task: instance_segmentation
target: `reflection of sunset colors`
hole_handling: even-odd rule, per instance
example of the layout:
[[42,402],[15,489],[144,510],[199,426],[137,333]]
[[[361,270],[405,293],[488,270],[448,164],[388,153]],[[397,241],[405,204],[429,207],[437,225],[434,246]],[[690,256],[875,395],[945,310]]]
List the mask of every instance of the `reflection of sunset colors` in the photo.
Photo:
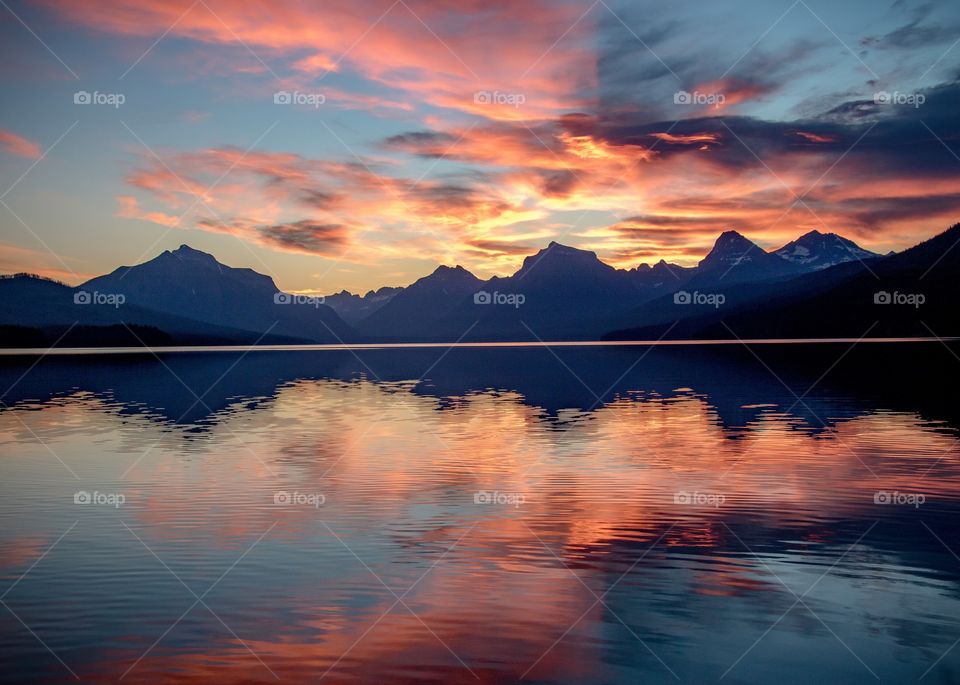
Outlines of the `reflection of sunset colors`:
[[[721,231],[734,228],[770,250],[812,230],[840,233],[877,252],[906,248],[956,222],[958,210],[957,103],[956,9],[949,3],[900,2],[880,14],[869,0],[815,7],[800,2],[784,10],[756,0],[684,8],[662,3],[570,0],[431,2],[427,0],[305,3],[211,2],[188,5],[162,0],[107,0],[89,8],[61,0],[22,3],[22,18],[63,62],[64,70],[17,21],[0,28],[15,57],[3,83],[15,93],[28,78],[30,95],[0,119],[0,178],[14,182],[33,161],[39,164],[16,188],[17,214],[46,241],[39,243],[17,223],[3,241],[5,270],[32,270],[76,282],[155,247],[170,248],[186,241],[233,264],[267,267],[287,290],[329,292],[408,284],[441,263],[463,265],[480,276],[507,275],[551,239],[593,251],[620,268],[664,259],[690,266],[702,257]],[[122,107],[73,106],[64,91],[65,78],[80,90],[123,93]],[[273,104],[281,92],[314,104]],[[66,195],[69,178],[84,178],[81,191]],[[77,234],[94,236],[89,246],[70,239]],[[73,120],[79,125],[58,141]]]
[[[844,549],[835,521],[852,521],[859,534],[877,519],[911,514],[912,510],[876,505],[875,491],[925,492],[929,508],[960,499],[955,440],[942,426],[909,413],[866,412],[821,430],[777,406],[757,406],[741,427],[724,427],[709,399],[688,389],[616,400],[594,412],[562,411],[550,420],[515,393],[473,393],[444,402],[412,393],[409,383],[297,381],[251,411],[240,401],[200,424],[170,427],[146,415],[118,414],[115,406],[84,393],[67,397],[40,410],[0,413],[3,440],[21,447],[5,457],[5,468],[51,487],[26,494],[69,508],[69,476],[20,420],[84,479],[105,491],[126,493],[127,502],[115,513],[81,511],[81,526],[44,563],[56,566],[70,547],[106,536],[114,549],[144,565],[149,579],[172,592],[168,610],[108,626],[116,637],[75,665],[82,678],[113,683],[193,600],[118,521],[128,526],[199,594],[238,558],[243,558],[207,600],[235,636],[199,605],[128,674],[129,682],[272,681],[260,658],[282,679],[316,678],[329,670],[330,682],[475,681],[458,657],[485,683],[519,678],[531,666],[530,679],[587,680],[623,674],[595,657],[598,642],[634,651],[652,678],[667,672],[589,592],[606,597],[678,672],[676,626],[652,620],[658,603],[741,602],[759,609],[782,599],[783,588],[762,563],[749,555],[731,531],[759,546],[784,540],[824,566],[813,565],[803,591]],[[6,574],[15,576],[40,557],[52,541],[46,526],[27,520],[0,538]],[[324,494],[322,507],[274,504],[277,490]],[[519,505],[476,504],[474,494],[481,490],[524,494]],[[677,504],[677,492],[721,494],[719,507]],[[84,621],[105,620],[94,606],[80,609]],[[416,583],[399,605],[377,576],[399,596]],[[739,639],[748,643],[757,636],[748,630]],[[559,646],[550,647],[576,621]],[[785,563],[772,554],[765,564]]]

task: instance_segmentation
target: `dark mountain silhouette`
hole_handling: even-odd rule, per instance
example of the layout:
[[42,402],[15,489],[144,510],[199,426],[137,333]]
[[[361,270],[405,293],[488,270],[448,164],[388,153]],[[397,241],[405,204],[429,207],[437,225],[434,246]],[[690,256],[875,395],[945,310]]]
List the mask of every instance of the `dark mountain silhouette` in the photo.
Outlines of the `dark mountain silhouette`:
[[166,251],[150,261],[131,267],[120,267],[110,274],[92,279],[81,286],[81,290],[104,293],[122,293],[129,304],[225,327],[289,337],[312,342],[333,343],[354,338],[352,330],[330,307],[313,300],[304,302],[279,292],[272,278],[248,268],[233,268],[220,263],[211,255],[183,245],[175,251]]
[[634,281],[644,287],[654,290],[659,289],[663,292],[673,290],[687,282],[696,272],[696,267],[683,267],[675,264],[671,264],[662,259],[653,266],[643,263],[636,267],[627,271]]
[[[443,266],[405,288],[380,288],[361,297],[345,291],[329,297],[330,306],[278,292],[271,278],[250,269],[225,267],[212,256],[185,246],[134,267],[123,267],[74,289],[56,282],[23,276],[0,280],[0,323],[9,341],[53,340],[72,325],[78,327],[74,339],[123,341],[131,334],[113,326],[140,326],[153,342],[171,339],[179,344],[254,343],[268,330],[263,342],[436,341],[497,341],[613,339],[655,339],[668,333],[671,338],[730,337],[727,324],[741,337],[861,336],[873,321],[879,322],[871,335],[931,335],[926,326],[942,336],[958,333],[952,305],[960,250],[951,251],[959,229],[955,228],[906,252],[881,257],[840,236],[812,231],[770,254],[734,230],[724,232],[697,267],[685,268],[663,262],[624,270],[603,263],[594,252],[553,243],[527,258],[514,275],[481,280],[460,266]],[[77,306],[72,299],[77,292],[100,299],[122,295],[123,306]],[[921,295],[921,307],[901,306],[904,297]],[[884,292],[893,304],[883,306]],[[348,325],[335,309],[356,326]]]
[[[954,249],[960,242],[960,223],[945,232],[903,252],[880,258],[842,264],[779,283],[775,289],[755,291],[752,296],[735,289],[727,292],[727,303],[710,311],[698,310],[675,326],[668,336],[672,338],[782,338],[959,336],[960,332],[960,309],[956,306],[960,295],[960,250]],[[656,322],[648,319],[638,326],[614,331],[604,337],[611,339],[649,339],[661,336],[669,325],[665,319]]]
[[644,302],[681,284],[685,276],[684,269],[663,263],[655,266],[628,271],[616,269],[598,259],[596,253],[551,242],[548,247],[525,259],[520,269],[511,277],[490,279],[482,289],[488,294],[487,303],[465,302],[457,309],[456,327],[461,334],[471,322],[477,323],[470,335],[475,339],[510,339],[519,340],[568,338],[573,339],[595,338],[609,328],[608,317],[629,305]]
[[815,230],[807,233],[773,252],[788,261],[810,270],[820,270],[843,263],[856,260],[866,260],[882,256],[878,254],[862,248],[852,241],[834,233],[822,233]]
[[[867,263],[870,270],[855,270],[849,277],[837,283],[826,282],[816,291],[790,292],[732,316],[726,324],[740,336],[754,336],[761,331],[774,337],[811,337],[860,336],[868,334],[872,337],[903,336],[960,336],[960,282],[956,279],[960,270],[960,252],[954,249],[960,239],[960,223],[943,233],[901,253]],[[715,324],[704,330],[706,335],[717,335],[722,327]]]
[[[58,346],[169,344],[252,344],[260,337],[257,333],[212,324],[149,309],[125,302],[118,304],[86,302],[84,297],[77,299],[78,294],[90,292],[55,281],[28,274],[0,277],[0,324],[7,327],[2,342],[3,347],[26,347],[43,340],[43,346],[59,341]],[[264,341],[279,344],[297,342],[292,338],[270,334]]]
[[376,314],[358,324],[361,331],[381,339],[432,340],[524,340],[570,338],[574,339],[595,338],[610,328],[609,317],[630,304],[639,304],[675,287],[687,278],[689,270],[662,262],[652,267],[645,265],[629,271],[617,269],[599,260],[596,253],[551,242],[547,247],[526,258],[517,272],[508,277],[494,277],[486,281],[473,278],[457,280],[457,288],[437,287],[436,274],[409,287]]
[[420,279],[398,292],[385,304],[356,326],[361,333],[377,338],[392,339],[419,340],[432,337],[437,325],[463,301],[481,289],[483,282],[461,266],[440,266],[431,274]]
[[766,252],[759,246],[735,231],[729,230],[722,233],[717,239],[712,249],[698,265],[689,282],[690,287],[713,288],[744,282],[754,282],[788,277],[801,272],[803,267],[787,260],[778,255]]
[[[435,399],[437,408],[470,402],[493,389],[514,395],[518,403],[537,409],[530,417],[552,431],[563,421],[589,421],[588,414],[618,402],[659,403],[698,399],[709,405],[710,413],[734,440],[753,430],[765,430],[758,418],[766,411],[787,411],[798,420],[790,425],[805,433],[828,429],[840,422],[882,409],[918,413],[929,419],[960,427],[960,406],[953,399],[954,380],[960,375],[960,366],[953,357],[959,346],[932,342],[905,362],[902,347],[894,344],[859,345],[847,354],[848,344],[766,346],[759,351],[763,364],[740,345],[639,348],[630,346],[545,348],[539,347],[456,348],[443,355],[436,348],[333,350],[318,354],[306,350],[266,354],[169,355],[161,365],[149,355],[94,355],[84,358],[47,356],[30,373],[30,383],[16,383],[32,360],[0,357],[0,389],[8,389],[0,408],[44,404],[80,393],[100,397],[107,411],[118,411],[123,415],[147,414],[169,424],[191,425],[204,432],[236,412],[246,412],[273,401],[283,388],[293,383],[332,379],[404,385],[402,391]],[[784,383],[799,395],[819,380],[818,391],[799,404]],[[170,370],[203,401],[199,403],[180,383],[171,382]],[[421,382],[408,383],[430,369]],[[775,378],[764,364],[778,371]],[[183,439],[197,437],[191,430]]]
[[[65,348],[94,347],[163,347],[181,344],[210,344],[210,338],[183,340],[154,327],[123,323],[121,324],[89,326],[80,324],[70,327],[32,328],[28,327],[0,325],[0,348],[46,348],[50,347]],[[220,339],[221,344],[244,344],[239,340]]]
[[626,339],[642,333],[645,339],[658,339],[664,335],[675,339],[700,335],[697,321],[705,319],[718,320],[741,307],[754,306],[771,298],[799,297],[844,280],[856,273],[869,270],[868,262],[879,257],[840,237],[840,248],[834,240],[818,241],[814,231],[788,245],[800,244],[808,249],[811,257],[827,257],[838,262],[835,269],[820,269],[818,258],[802,264],[795,264],[772,253],[763,252],[761,248],[735,231],[727,231],[719,237],[710,253],[693,269],[681,287],[632,309],[611,321],[605,338]]
[[[622,298],[648,297],[648,290],[660,285],[667,287],[682,282],[685,270],[681,267],[670,265],[663,261],[652,267],[645,264],[631,270],[617,269],[601,261],[594,252],[550,242],[548,247],[525,259],[520,269],[508,278],[494,278],[489,281],[490,287],[501,286],[517,292],[522,291],[530,295],[546,295],[554,293],[565,302],[572,305],[582,303],[601,310],[616,306],[610,301]],[[539,297],[542,302],[548,297]]]
[[354,325],[382,307],[404,288],[397,287],[385,287],[375,290],[371,290],[362,296],[344,290],[324,298],[324,303],[336,311],[339,316],[350,325]]

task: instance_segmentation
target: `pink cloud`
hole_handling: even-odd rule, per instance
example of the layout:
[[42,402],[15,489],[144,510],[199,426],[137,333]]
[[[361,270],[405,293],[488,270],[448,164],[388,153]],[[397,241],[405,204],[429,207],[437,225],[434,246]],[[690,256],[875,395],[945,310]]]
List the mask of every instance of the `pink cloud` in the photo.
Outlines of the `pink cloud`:
[[822,135],[804,131],[795,131],[796,135],[812,143],[826,143],[835,142],[835,138],[831,136]]
[[38,144],[14,133],[8,130],[0,129],[0,145],[7,153],[32,159],[39,159],[42,154],[42,150]]
[[[572,0],[486,3],[410,0],[404,3],[380,2],[357,3],[350,0],[327,0],[323,3],[266,5],[250,0],[195,5],[184,14],[184,5],[164,0],[109,0],[82,7],[65,0],[41,0],[70,22],[98,31],[151,39],[169,30],[169,35],[234,50],[241,40],[275,71],[321,76],[329,72],[350,70],[369,80],[411,94],[417,102],[459,110],[492,119],[545,118],[578,108],[596,82],[595,66],[588,40],[592,30],[592,16],[582,17],[583,4]],[[524,107],[485,105],[474,97],[480,90],[523,96]],[[248,56],[232,65],[239,70],[242,64],[262,72],[266,67]]]

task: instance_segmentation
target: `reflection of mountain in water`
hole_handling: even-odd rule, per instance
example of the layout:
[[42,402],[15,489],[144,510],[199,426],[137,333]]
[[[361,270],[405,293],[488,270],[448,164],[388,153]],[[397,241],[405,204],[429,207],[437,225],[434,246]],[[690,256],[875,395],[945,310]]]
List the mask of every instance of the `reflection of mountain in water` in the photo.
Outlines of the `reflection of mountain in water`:
[[695,395],[707,402],[733,438],[765,411],[785,412],[814,433],[840,421],[877,410],[910,411],[957,426],[960,421],[952,395],[960,364],[942,344],[932,342],[915,344],[805,345],[682,347],[426,348],[281,352],[165,354],[160,361],[150,355],[47,357],[30,370],[28,379],[17,382],[33,360],[6,359],[0,365],[0,387],[11,388],[2,398],[5,406],[52,402],[58,397],[88,391],[126,413],[149,414],[164,422],[191,424],[214,422],[221,411],[254,410],[258,403],[271,400],[284,385],[303,380],[366,381],[395,384],[420,396],[436,398],[438,410],[478,392],[514,392],[524,404],[542,409],[544,419],[562,425],[557,414],[564,410],[589,413],[613,402],[658,400]]
[[[909,345],[783,346],[740,347],[481,348],[227,353],[84,357],[10,360],[0,363],[0,391],[25,376],[3,400],[18,410],[0,414],[6,445],[5,507],[24,514],[0,539],[0,558],[11,559],[18,548],[36,549],[6,571],[12,584],[73,520],[84,519],[17,591],[15,609],[45,625],[53,644],[65,643],[73,625],[106,626],[65,658],[84,676],[108,672],[113,681],[176,617],[185,592],[118,519],[188,579],[217,577],[262,537],[262,545],[218,589],[217,603],[238,635],[255,637],[285,679],[307,680],[322,660],[331,663],[396,600],[389,587],[407,588],[430,569],[429,587],[411,598],[411,607],[472,665],[490,657],[490,635],[507,635],[489,681],[513,681],[577,619],[584,627],[557,651],[583,663],[622,656],[625,677],[602,682],[668,682],[663,669],[635,640],[649,644],[689,682],[713,682],[767,630],[776,641],[735,669],[729,682],[767,682],[766,660],[785,651],[819,670],[789,668],[798,681],[874,682],[835,640],[838,635],[890,682],[913,682],[952,645],[960,590],[960,566],[947,547],[957,548],[959,480],[951,393],[959,364],[940,343]],[[398,623],[398,611],[378,634],[385,643],[353,660],[364,673],[404,652],[445,671],[431,682],[449,682],[449,651],[418,623]],[[152,681],[204,642],[204,663],[223,664],[238,647],[212,620],[215,633],[176,631],[140,675]],[[129,494],[123,510],[74,506],[76,488]],[[879,489],[926,493],[923,507],[877,505],[873,494]],[[273,505],[280,490],[325,494],[323,508]],[[524,506],[489,506],[474,499],[479,490],[524,493]],[[721,506],[688,506],[674,499],[679,491],[721,494]],[[58,602],[65,580],[78,579],[87,602]],[[940,682],[954,682],[959,656],[951,653],[936,667]],[[572,669],[561,659],[538,667],[549,682]],[[82,487],[50,454],[78,472]],[[378,682],[409,683],[385,674]],[[583,660],[584,644],[599,656]]]

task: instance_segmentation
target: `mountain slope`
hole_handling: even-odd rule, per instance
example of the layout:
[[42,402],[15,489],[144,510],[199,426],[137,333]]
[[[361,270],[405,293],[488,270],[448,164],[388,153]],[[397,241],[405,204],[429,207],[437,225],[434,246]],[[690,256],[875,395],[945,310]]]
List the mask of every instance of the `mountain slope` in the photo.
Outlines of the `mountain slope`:
[[854,242],[834,233],[824,233],[814,230],[785,245],[773,253],[788,261],[809,270],[819,270],[850,261],[873,259],[881,255],[862,248]]
[[376,290],[371,290],[362,296],[344,290],[324,298],[324,303],[336,311],[339,316],[350,325],[354,325],[388,303],[403,288],[393,287],[382,287]]
[[717,239],[712,249],[704,259],[700,261],[689,283],[690,287],[719,287],[747,281],[762,281],[788,277],[801,272],[802,267],[787,260],[778,255],[769,253],[736,231],[729,230],[722,233]]
[[[492,340],[583,339],[595,337],[608,328],[606,321],[612,312],[620,311],[626,304],[636,304],[652,298],[681,282],[685,275],[683,268],[663,263],[627,271],[615,268],[599,260],[596,253],[551,242],[547,247],[526,258],[517,272],[508,277],[495,277],[485,281],[473,280],[452,299],[443,294],[443,307],[427,296],[405,312],[406,329],[394,322],[391,330],[409,332],[419,339],[439,341],[472,340]],[[375,330],[381,335],[391,335],[378,313],[360,324],[362,331],[374,323],[382,327]],[[398,303],[404,302],[411,296],[405,290],[381,311],[388,312]],[[421,288],[416,284],[407,291]]]
[[305,302],[292,297],[277,296],[278,290],[272,278],[247,268],[234,268],[221,264],[211,255],[183,245],[178,250],[164,252],[150,261],[131,267],[120,267],[110,274],[92,279],[81,286],[86,292],[123,293],[126,303],[215,325],[255,332],[293,337],[305,341],[333,343],[353,338],[353,331],[332,309],[316,301]]
[[398,292],[385,304],[357,324],[358,331],[375,339],[411,341],[415,340],[434,339],[438,332],[437,325],[462,302],[481,289],[483,282],[461,266],[440,266],[433,273],[420,279]]
[[[670,337],[730,337],[721,322],[727,322],[740,336],[858,336],[876,319],[890,335],[929,335],[922,324],[954,331],[955,278],[960,262],[960,249],[951,250],[960,239],[960,228],[954,227],[944,234],[904,252],[882,258],[837,235],[810,232],[779,249],[780,255],[767,252],[735,231],[725,231],[697,267],[685,268],[663,262],[624,270],[603,263],[594,252],[554,243],[526,258],[514,275],[481,280],[462,267],[442,266],[406,288],[381,288],[362,297],[343,291],[328,299],[356,324],[356,333],[330,306],[277,292],[273,279],[252,270],[227,267],[210,255],[184,245],[137,266],[119,268],[76,289],[55,282],[23,276],[0,278],[0,325],[9,337],[33,341],[73,326],[99,328],[104,340],[129,340],[123,324],[143,327],[152,340],[254,343],[268,330],[263,342],[416,341],[446,342],[480,340],[503,341],[659,337],[670,328]],[[895,303],[904,293],[924,296],[923,308],[874,305],[871,297],[887,293]],[[83,306],[73,300],[78,292],[101,303]],[[123,297],[120,306],[110,306],[109,299]]]
[[[754,338],[894,337],[960,336],[960,309],[955,305],[960,297],[960,247],[960,223],[911,249],[890,256],[842,264],[779,283],[775,290],[750,297],[740,296],[732,303],[683,321],[670,332],[670,338]],[[647,339],[661,335],[668,325],[662,320],[607,334],[607,339]]]
[[[0,325],[22,327],[21,331],[8,330],[8,334],[25,340],[30,338],[44,342],[40,346],[54,343],[70,329],[68,336],[59,342],[59,346],[84,345],[198,344],[252,344],[260,335],[253,332],[215,325],[149,309],[125,302],[111,304],[104,302],[86,302],[85,296],[77,300],[77,295],[85,291],[57,282],[27,274],[0,277]],[[269,335],[262,341],[276,344],[291,343],[297,340],[277,335]],[[127,329],[127,325],[135,330],[133,335]]]
[[606,317],[628,304],[637,304],[656,296],[665,282],[681,278],[665,264],[639,271],[628,271],[617,269],[599,260],[596,253],[551,242],[547,247],[524,260],[520,269],[510,277],[490,279],[483,288],[490,294],[487,303],[466,302],[457,310],[455,327],[461,333],[474,323],[470,338],[487,340],[506,339],[517,340],[554,339],[582,339],[594,337],[604,330]]
[[696,267],[683,267],[675,264],[671,264],[662,259],[653,266],[645,263],[627,271],[633,281],[641,286],[652,290],[661,289],[661,293],[673,290],[687,282],[696,272]]

